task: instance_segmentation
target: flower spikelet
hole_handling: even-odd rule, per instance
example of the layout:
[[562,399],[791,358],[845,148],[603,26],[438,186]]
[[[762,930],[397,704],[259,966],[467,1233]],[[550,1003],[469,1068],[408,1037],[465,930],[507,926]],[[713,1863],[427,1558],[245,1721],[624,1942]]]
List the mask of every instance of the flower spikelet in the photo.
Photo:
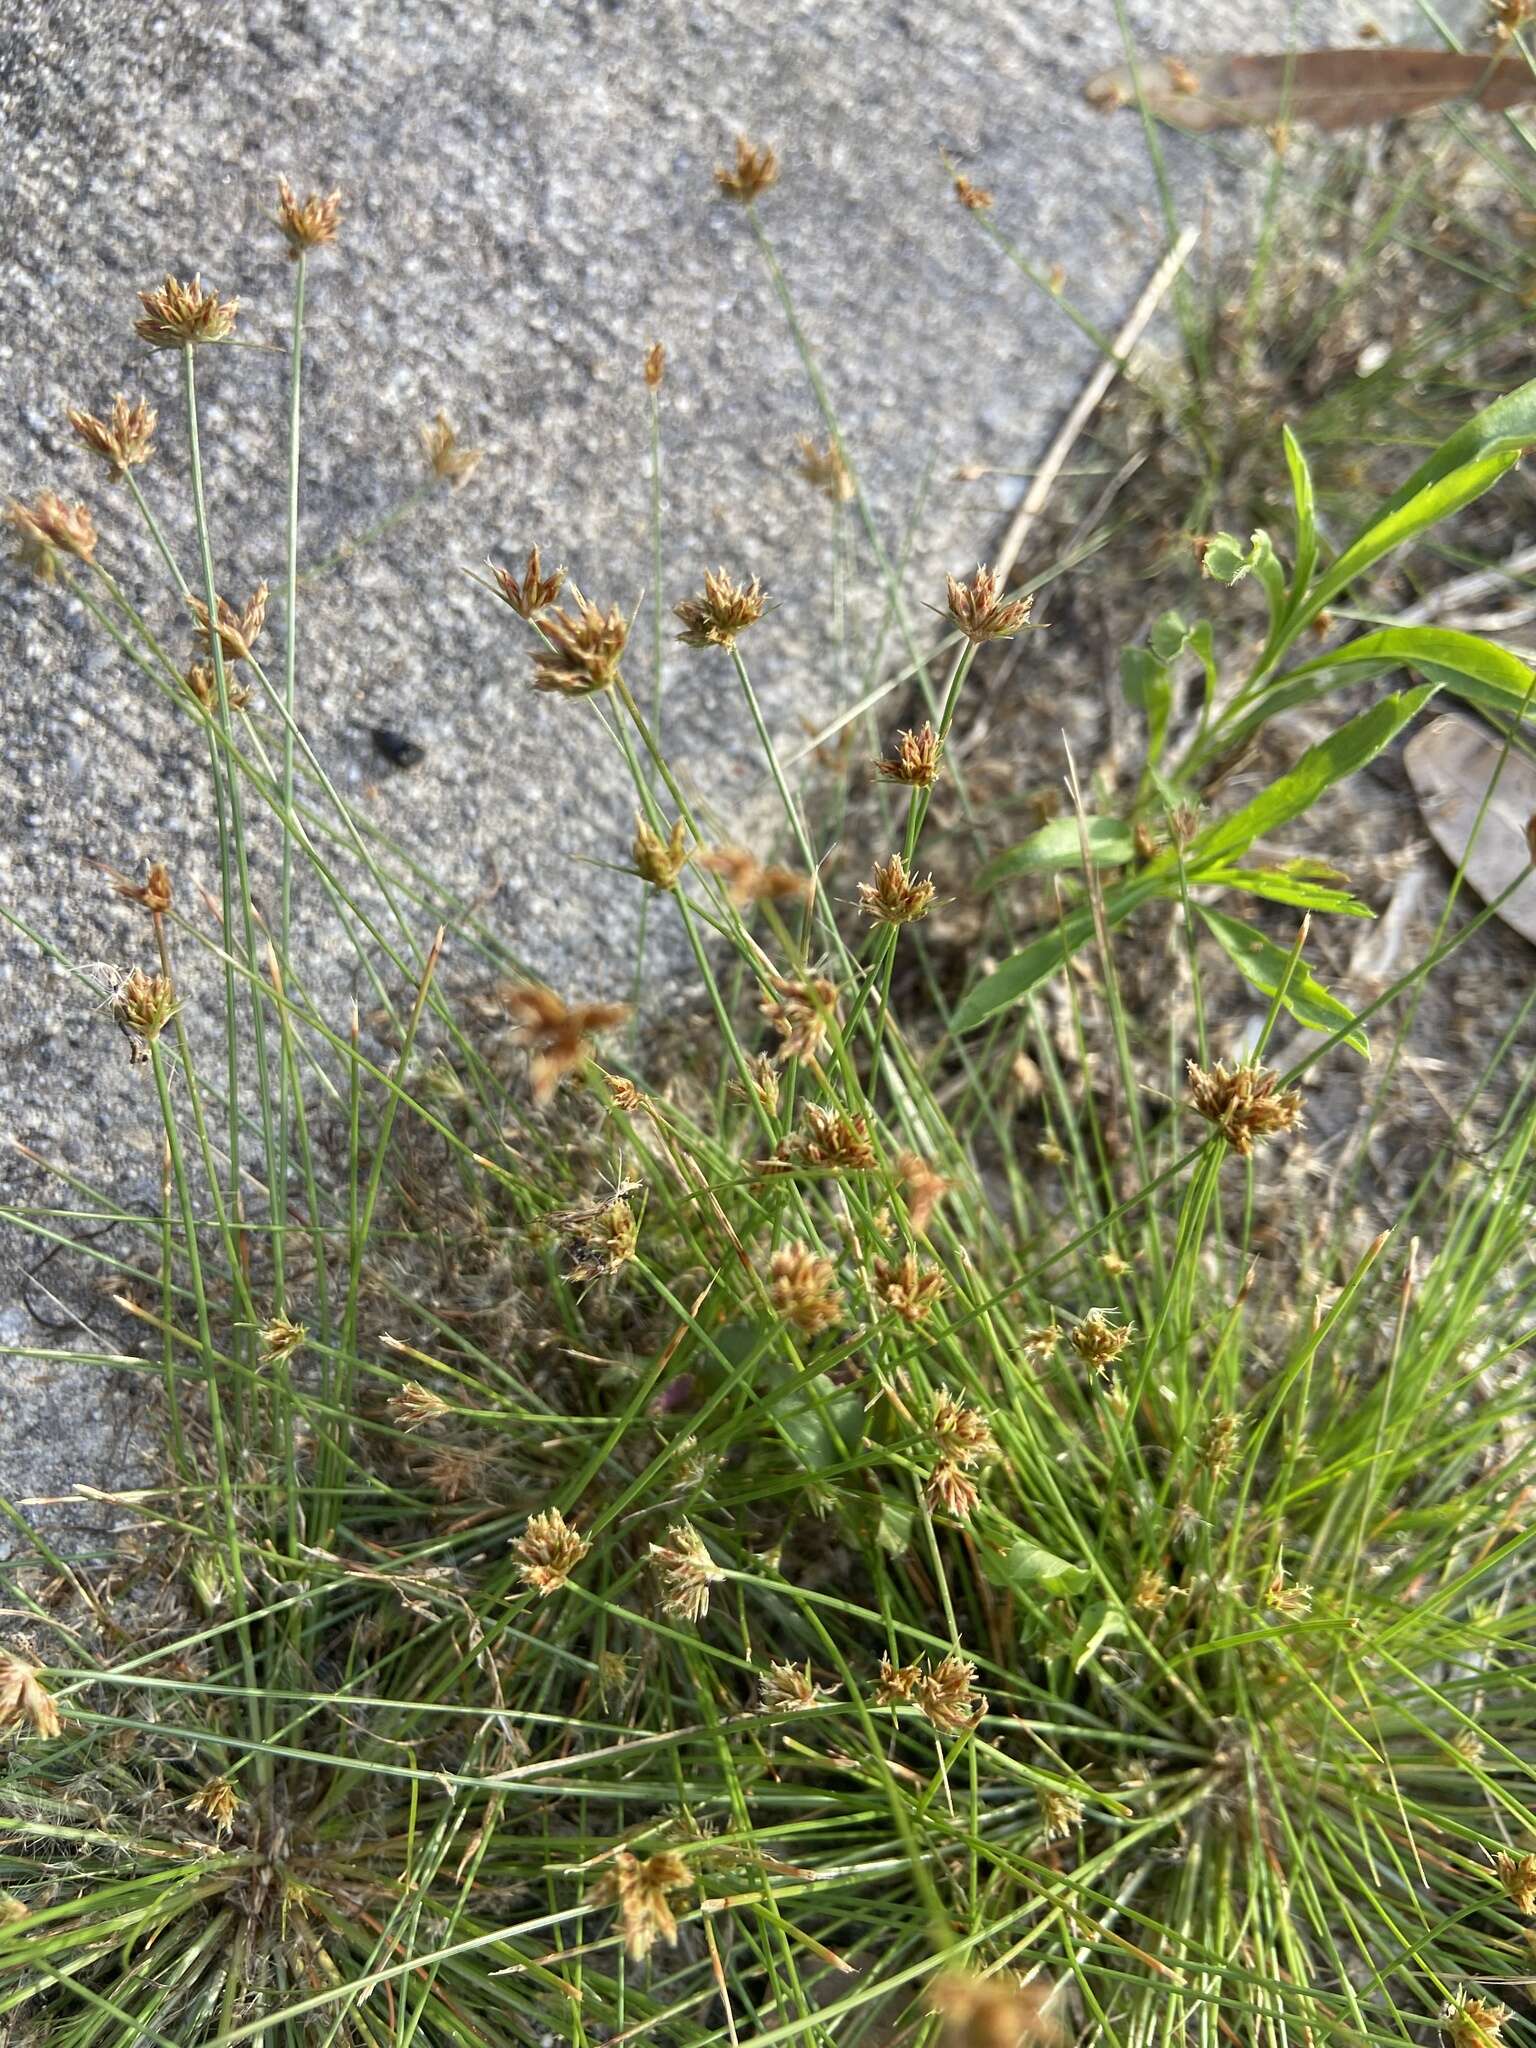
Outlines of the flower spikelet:
[[535,652],[532,681],[536,690],[569,696],[591,695],[612,686],[619,677],[619,663],[628,639],[628,621],[616,606],[606,612],[580,598],[574,614],[557,608],[541,614],[538,624],[549,645]]
[[669,891],[674,889],[688,858],[684,824],[681,818],[675,822],[665,842],[642,817],[637,817],[632,853],[635,866],[643,880],[658,890]]
[[715,174],[717,185],[726,195],[744,203],[750,203],[777,181],[779,167],[776,152],[769,146],[755,147],[743,134],[737,137],[734,166],[717,168]]
[[460,446],[455,428],[441,409],[430,422],[423,424],[419,430],[422,447],[434,477],[456,489],[469,479],[482,459],[484,451]]
[[705,571],[703,595],[678,601],[673,612],[685,628],[677,638],[694,647],[733,647],[739,634],[761,619],[766,603],[759,579],[754,576],[749,584],[738,585],[723,567],[711,572]]
[[1104,1312],[1096,1308],[1088,1311],[1070,1331],[1069,1340],[1079,1359],[1092,1370],[1101,1375],[1106,1373],[1123,1352],[1133,1333],[1132,1325],[1114,1325]]
[[128,469],[146,462],[153,452],[153,436],[157,423],[157,412],[142,398],[131,405],[123,394],[118,394],[114,400],[110,418],[105,420],[75,407],[67,411],[68,422],[82,442],[107,463],[111,481],[121,481]]
[[33,1733],[45,1737],[56,1737],[61,1731],[60,1715],[51,1696],[42,1684],[37,1669],[31,1663],[9,1651],[0,1650],[0,1728],[25,1723]]
[[167,274],[162,288],[139,293],[144,315],[135,324],[134,332],[153,349],[171,349],[226,340],[234,328],[239,300],[222,300],[216,292],[205,291],[198,276],[186,283]]
[[803,1335],[811,1338],[840,1321],[844,1311],[842,1295],[836,1284],[836,1270],[833,1261],[813,1251],[804,1241],[796,1240],[772,1253],[769,1264],[769,1296],[774,1311]]
[[824,977],[800,980],[775,976],[770,979],[771,992],[760,1001],[760,1011],[771,1022],[780,1039],[779,1059],[816,1057],[825,1047],[829,1026],[838,1021],[838,991],[835,983]]
[[987,1712],[988,1701],[975,1687],[975,1667],[970,1661],[952,1652],[930,1669],[923,1672],[913,1687],[913,1697],[923,1713],[942,1732],[962,1732],[976,1725]]
[[16,537],[16,559],[46,583],[55,578],[57,557],[62,553],[90,565],[97,543],[97,534],[90,508],[81,502],[71,505],[52,490],[42,490],[30,505],[13,499],[4,516]]
[[620,1024],[630,1015],[629,1005],[614,1003],[567,1004],[554,992],[528,984],[505,984],[498,994],[515,1027],[519,1042],[528,1049],[534,1099],[541,1103],[550,1100],[561,1077],[583,1065],[590,1054],[592,1036]]
[[224,1837],[230,1832],[240,1801],[234,1784],[227,1777],[217,1776],[205,1782],[186,1802],[188,1810],[210,1822],[217,1836]]
[[[238,614],[221,596],[215,597],[218,620],[217,632],[220,648],[226,662],[233,663],[250,660],[252,649],[264,626],[269,594],[269,585],[263,580]],[[211,654],[212,648],[208,608],[205,600],[189,594],[186,601],[194,619],[194,637],[201,650]]]
[[813,1683],[809,1661],[802,1667],[786,1661],[774,1661],[758,1678],[758,1707],[764,1713],[804,1711],[814,1706],[824,1694],[824,1689]]
[[1516,1912],[1524,1917],[1536,1916],[1536,1853],[1526,1853],[1517,1857],[1501,1850],[1496,1857],[1495,1870],[1498,1879]]
[[1191,1106],[1223,1135],[1231,1149],[1244,1158],[1252,1154],[1256,1145],[1281,1132],[1299,1127],[1303,1100],[1298,1089],[1281,1090],[1278,1075],[1271,1069],[1242,1064],[1230,1069],[1220,1062],[1207,1072],[1191,1060],[1187,1064]]
[[1033,604],[1033,595],[1011,600],[1002,592],[999,577],[992,569],[979,565],[969,584],[962,584],[952,576],[947,578],[949,616],[965,636],[974,643],[1013,637],[1029,623]]
[[830,440],[821,447],[810,436],[801,436],[797,444],[799,474],[811,486],[834,503],[851,502],[856,494],[855,484],[844,457],[836,442]]
[[877,775],[887,781],[914,787],[931,788],[937,782],[942,754],[942,743],[931,722],[925,722],[920,729],[899,731],[894,751],[876,762]]
[[656,341],[647,352],[643,364],[643,375],[647,388],[653,391],[658,390],[662,384],[665,372],[665,349],[662,342]]
[[922,1262],[909,1250],[901,1258],[888,1261],[876,1256],[873,1266],[876,1293],[886,1306],[905,1321],[914,1326],[925,1321],[948,1287],[946,1277],[938,1266]]
[[669,1527],[665,1541],[648,1546],[660,1582],[662,1610],[670,1617],[696,1624],[708,1614],[711,1586],[724,1580],[726,1574],[713,1560],[705,1544],[691,1524],[684,1522]]
[[522,577],[503,567],[491,566],[499,595],[522,620],[529,621],[557,599],[565,581],[565,571],[560,566],[545,576],[539,548],[536,544],[531,547]]
[[1511,2016],[1508,2008],[1479,1996],[1462,1992],[1443,2009],[1440,2025],[1451,2048],[1504,2048],[1503,2029]]
[[337,234],[341,209],[341,196],[338,190],[324,196],[311,192],[301,203],[285,177],[280,176],[277,181],[278,205],[276,220],[287,242],[290,259],[295,260],[308,250],[333,241]]
[[590,1541],[568,1525],[559,1508],[551,1508],[531,1516],[522,1533],[511,1545],[519,1576],[543,1599],[560,1590],[568,1583],[572,1571],[590,1551]]
[[722,879],[727,895],[738,908],[764,902],[809,901],[814,893],[814,882],[809,878],[779,864],[762,865],[746,848],[728,844],[707,849],[697,856],[699,865]]
[[859,884],[858,891],[861,912],[876,922],[897,925],[917,921],[926,916],[934,900],[935,888],[931,878],[919,878],[909,872],[903,855],[897,851],[885,863],[875,863],[873,881]]
[[1034,2044],[1053,2044],[1061,2039],[1060,2031],[1046,2016],[1045,2007],[1050,1994],[1048,1985],[1022,1983],[1005,1972],[984,1978],[953,1969],[935,1979],[928,1993],[931,2009],[942,2017],[943,2027],[938,2048],[1034,2048]]
[[692,1882],[686,1863],[673,1851],[662,1851],[642,1860],[626,1849],[615,1854],[612,1867],[593,1889],[589,1897],[594,1905],[616,1904],[627,1952],[633,1961],[644,1961],[658,1942],[675,1947],[677,1940],[677,1922],[667,1896]]

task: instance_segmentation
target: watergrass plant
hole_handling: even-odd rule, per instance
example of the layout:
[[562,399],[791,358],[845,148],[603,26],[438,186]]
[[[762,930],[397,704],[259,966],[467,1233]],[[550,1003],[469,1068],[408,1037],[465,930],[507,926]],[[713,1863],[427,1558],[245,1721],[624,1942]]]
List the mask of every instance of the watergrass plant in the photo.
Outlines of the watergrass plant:
[[[200,912],[163,869],[118,881],[141,959],[104,992],[164,1141],[165,1202],[148,1216],[60,1170],[60,1201],[10,1218],[103,1270],[123,1321],[117,1350],[25,1348],[28,1357],[127,1370],[159,1392],[167,1446],[158,1483],[115,1497],[121,1540],[107,1569],[64,1554],[42,1527],[9,1573],[1,1659],[0,2022],[15,2042],[89,2048],[575,2043],[1278,2043],[1520,2040],[1536,1900],[1528,1391],[1531,1075],[1513,1061],[1521,1005],[1398,1228],[1317,1211],[1308,1083],[1323,1058],[1362,1072],[1363,1025],[1424,985],[1491,913],[1463,922],[1361,1013],[1312,982],[1305,919],[1362,908],[1316,876],[1243,863],[1448,688],[1519,729],[1531,675],[1471,635],[1398,631],[1297,661],[1297,636],[1394,546],[1501,479],[1536,428],[1536,390],[1521,390],[1458,432],[1343,549],[1315,530],[1300,446],[1286,443],[1297,509],[1288,570],[1268,538],[1211,545],[1217,587],[1251,572],[1270,608],[1265,649],[1234,685],[1208,628],[1166,622],[1126,679],[1149,733],[1135,804],[1012,857],[1059,874],[1061,921],[1031,938],[997,887],[989,914],[1019,952],[950,1009],[923,955],[931,796],[964,783],[952,723],[981,641],[1026,633],[1029,591],[952,579],[937,651],[871,507],[757,204],[778,173],[774,153],[744,144],[720,187],[744,207],[804,358],[827,440],[809,484],[851,510],[926,721],[869,720],[875,791],[890,837],[866,847],[856,901],[834,895],[821,800],[780,761],[748,664],[772,610],[741,563],[677,603],[685,640],[739,693],[783,812],[782,849],[721,846],[666,756],[653,685],[643,710],[629,612],[529,567],[493,575],[538,687],[568,697],[574,744],[619,746],[635,778],[633,869],[655,931],[676,920],[714,1037],[658,1068],[610,991],[552,992],[340,795],[303,736],[298,463],[307,264],[339,229],[338,202],[280,191],[280,225],[295,255],[282,674],[263,667],[256,611],[223,603],[200,464],[198,355],[234,307],[192,285],[145,296],[152,344],[179,355],[195,554],[190,574],[110,428],[85,440],[123,473],[183,610],[202,623],[201,687],[109,566],[86,512],[42,498],[12,515],[24,551],[198,730],[216,797],[222,899]],[[1221,811],[1212,768],[1260,722],[1404,665],[1427,680],[1356,713],[1249,803]],[[1160,1048],[1123,999],[1115,958],[1157,898],[1181,908],[1191,1030]],[[370,1014],[327,1015],[294,944],[298,902],[326,907],[371,996]],[[1234,966],[1264,990],[1264,1027],[1236,1065],[1210,1050]],[[1218,907],[1241,891],[1302,915],[1283,944]],[[1053,1136],[1021,1158],[1018,1075],[1031,1074]],[[1283,1013],[1317,1035],[1284,1075],[1263,1064]],[[277,906],[253,892],[253,847],[276,839]],[[5,911],[100,1001],[64,941]],[[209,1064],[188,1014],[221,1013],[223,1056]],[[661,463],[661,357],[644,374]],[[89,1216],[128,1249],[74,1234]]]

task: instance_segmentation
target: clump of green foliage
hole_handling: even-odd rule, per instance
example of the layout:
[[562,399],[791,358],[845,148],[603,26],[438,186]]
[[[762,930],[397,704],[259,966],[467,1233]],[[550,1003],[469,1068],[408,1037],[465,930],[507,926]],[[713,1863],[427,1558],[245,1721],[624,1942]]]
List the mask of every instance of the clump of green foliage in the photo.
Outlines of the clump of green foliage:
[[[1536,433],[1536,389],[1522,388],[1463,426],[1342,546],[1318,531],[1303,448],[1288,436],[1292,531],[1211,541],[1214,589],[1251,574],[1268,605],[1263,650],[1235,679],[1211,623],[1165,618],[1123,672],[1146,735],[1143,779],[1124,815],[1058,820],[981,876],[1003,944],[953,1012],[920,964],[935,893],[921,863],[934,788],[965,783],[950,731],[978,646],[1030,630],[1028,596],[984,572],[949,587],[945,638],[925,646],[797,322],[829,440],[816,477],[859,524],[923,699],[908,730],[874,732],[882,836],[852,905],[819,884],[825,829],[776,754],[747,663],[764,593],[721,571],[678,607],[686,639],[736,687],[783,808],[783,863],[715,844],[630,683],[627,613],[563,590],[538,559],[492,579],[583,743],[620,747],[641,811],[627,866],[682,936],[714,1034],[683,1067],[650,1072],[621,1005],[548,991],[341,797],[304,739],[297,686],[299,407],[307,269],[338,213],[284,192],[283,225],[296,249],[282,669],[263,666],[264,601],[221,607],[199,457],[198,365],[221,323],[190,287],[150,295],[145,320],[178,367],[191,451],[192,572],[123,461],[178,598],[201,607],[201,657],[188,672],[104,562],[83,510],[40,499],[13,520],[31,556],[183,713],[206,755],[219,817],[223,915],[200,917],[160,871],[125,886],[147,961],[108,993],[165,1134],[166,1202],[148,1218],[90,1191],[137,1248],[103,1257],[143,1351],[111,1359],[162,1390],[168,1461],[108,1574],[36,1545],[10,1579],[0,1719],[18,1732],[0,1783],[0,2016],[15,2039],[86,2048],[598,2042],[1108,2042],[1498,2040],[1528,1967],[1536,1849],[1527,1443],[1529,1076],[1492,1062],[1399,1225],[1363,1239],[1347,1203],[1307,1228],[1307,1082],[1322,1058],[1361,1060],[1369,1017],[1419,989],[1481,919],[1468,921],[1362,1012],[1315,982],[1303,955],[1222,908],[1241,895],[1305,918],[1363,910],[1337,882],[1255,851],[1447,690],[1518,729],[1531,672],[1471,634],[1385,627],[1319,656],[1297,651],[1308,625],[1394,549],[1498,483]],[[1424,680],[1357,711],[1248,802],[1212,811],[1212,771],[1276,714],[1403,667]],[[1121,996],[1116,960],[1156,901],[1182,909],[1189,1037],[1152,1046]],[[368,1025],[324,1015],[293,942],[298,900],[328,904],[376,999]],[[1266,1021],[1242,1064],[1215,1058],[1207,1018],[1234,971],[1262,992]],[[724,179],[795,310],[758,208],[774,159],[746,149]],[[1015,931],[1007,879],[1055,873],[1060,917]],[[252,898],[252,848],[271,831],[281,852],[275,903]],[[1315,1035],[1283,1075],[1262,1064],[1283,1016]],[[222,1058],[196,1054],[188,1008],[222,1001]],[[1052,1133],[1030,1158],[1016,1142],[1024,1075]],[[914,1015],[893,1003],[899,950],[919,961]]]

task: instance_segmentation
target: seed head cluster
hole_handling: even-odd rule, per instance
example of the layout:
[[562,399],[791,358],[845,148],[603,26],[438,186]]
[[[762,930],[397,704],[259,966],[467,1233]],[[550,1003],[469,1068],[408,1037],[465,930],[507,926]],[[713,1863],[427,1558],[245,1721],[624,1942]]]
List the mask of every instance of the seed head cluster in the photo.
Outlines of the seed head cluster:
[[1303,1100],[1298,1089],[1280,1089],[1278,1076],[1273,1070],[1244,1064],[1229,1069],[1220,1061],[1208,1072],[1191,1060],[1187,1064],[1191,1106],[1223,1135],[1231,1149],[1243,1158],[1251,1155],[1257,1145],[1282,1132],[1299,1127]]
[[[252,649],[264,626],[269,596],[268,583],[262,581],[240,611],[236,612],[221,596],[216,596],[218,645],[226,663],[238,663],[252,659]],[[212,639],[208,607],[203,599],[189,594],[186,601],[194,620],[194,639],[203,652],[212,654]]]
[[725,1573],[714,1561],[698,1532],[687,1521],[669,1527],[665,1540],[648,1547],[659,1582],[663,1612],[672,1618],[698,1624],[708,1613],[711,1587],[725,1579]]
[[963,584],[952,576],[947,579],[949,617],[972,644],[1013,637],[1029,624],[1033,605],[1033,595],[1011,600],[1003,593],[999,577],[992,569],[978,565],[971,582]]
[[98,537],[91,511],[84,503],[69,504],[53,490],[41,490],[30,505],[13,499],[4,516],[16,539],[16,555],[19,562],[46,583],[55,579],[58,555],[67,555],[88,565],[92,564]]
[[804,1241],[795,1240],[771,1253],[768,1272],[768,1295],[774,1312],[804,1336],[811,1339],[840,1321],[844,1313],[843,1297],[836,1283],[836,1269],[832,1260],[812,1250]]
[[948,1288],[946,1278],[940,1267],[920,1260],[909,1250],[898,1259],[887,1260],[877,1256],[873,1263],[875,1290],[882,1302],[905,1322],[915,1326],[925,1321]]
[[534,653],[533,686],[543,692],[576,697],[594,694],[613,686],[620,676],[619,664],[628,640],[628,621],[616,606],[605,613],[598,607],[578,597],[574,613],[557,608],[543,612],[537,623],[548,644]]
[[570,1526],[557,1507],[531,1515],[522,1533],[511,1545],[519,1576],[543,1599],[566,1587],[573,1571],[590,1550],[590,1541]]
[[854,481],[841,450],[834,440],[821,445],[808,436],[801,436],[797,444],[799,474],[813,488],[834,503],[848,503],[857,495]]
[[285,177],[279,177],[277,222],[287,243],[290,260],[296,260],[309,250],[333,241],[338,231],[341,209],[341,196],[338,190],[326,196],[311,192],[301,203]]
[[780,1040],[779,1059],[817,1057],[826,1045],[829,1026],[838,1022],[838,991],[835,983],[824,977],[801,980],[774,976],[759,1006],[763,1015],[769,1019]]
[[677,1923],[667,1895],[687,1887],[692,1881],[686,1863],[673,1850],[662,1851],[642,1860],[626,1849],[615,1854],[611,1868],[590,1894],[593,1905],[616,1904],[627,1953],[633,1961],[644,1962],[658,1942],[671,1947],[677,1944]]
[[928,914],[936,894],[932,877],[920,878],[911,873],[902,854],[898,851],[882,863],[875,863],[872,881],[859,884],[858,892],[861,912],[877,923],[897,925],[918,921]]
[[134,332],[150,347],[157,350],[196,346],[226,340],[233,331],[240,301],[221,299],[217,292],[204,290],[199,275],[188,282],[167,275],[161,288],[139,293],[143,315],[135,324]]
[[434,478],[456,489],[469,479],[483,458],[484,450],[462,446],[447,414],[440,410],[432,420],[420,427],[420,440]]
[[61,1731],[61,1720],[53,1699],[42,1683],[37,1668],[12,1652],[0,1650],[0,1728],[24,1724],[34,1733],[45,1738],[58,1736]]
[[737,137],[734,166],[716,168],[715,179],[722,192],[743,203],[750,203],[776,182],[779,170],[778,158],[774,150],[767,146],[756,147],[743,134]]
[[1095,1373],[1105,1375],[1124,1351],[1133,1333],[1132,1325],[1115,1325],[1103,1311],[1095,1308],[1089,1310],[1071,1330],[1069,1340],[1079,1359]]
[[931,722],[925,722],[920,729],[899,731],[894,751],[875,763],[878,776],[887,782],[931,789],[937,781],[942,757],[942,743]]
[[504,984],[497,994],[514,1026],[518,1042],[529,1051],[532,1091],[537,1102],[548,1102],[562,1077],[582,1066],[590,1055],[592,1036],[622,1023],[630,1013],[628,1004],[594,1003],[568,1005],[552,991],[529,984]]
[[492,565],[495,583],[499,594],[518,617],[529,623],[557,599],[565,581],[565,569],[558,567],[546,575],[543,570],[539,546],[533,545],[530,550],[521,578],[508,569]]
[[637,817],[632,853],[635,866],[643,880],[658,890],[667,891],[674,889],[689,857],[683,821],[678,819],[664,842],[643,817]]
[[766,602],[758,577],[745,584],[737,584],[723,567],[711,572],[705,571],[703,594],[678,601],[673,610],[685,629],[677,638],[694,647],[734,647],[737,637],[762,617]]
[[70,408],[67,413],[69,424],[81,441],[108,464],[111,481],[121,481],[129,469],[147,462],[153,451],[153,437],[157,422],[156,410],[141,398],[130,405],[124,394],[118,394],[114,400],[110,417],[104,420],[79,408]]

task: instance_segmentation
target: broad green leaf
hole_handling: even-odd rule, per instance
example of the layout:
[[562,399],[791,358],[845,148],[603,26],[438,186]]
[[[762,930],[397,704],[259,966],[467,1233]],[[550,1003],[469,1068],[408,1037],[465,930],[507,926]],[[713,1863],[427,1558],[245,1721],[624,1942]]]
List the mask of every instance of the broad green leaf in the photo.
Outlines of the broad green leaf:
[[1439,479],[1484,457],[1496,455],[1517,455],[1536,444],[1536,379],[1499,398],[1468,420],[1430,455],[1378,512],[1376,519],[1399,509]]
[[[1057,972],[1093,935],[1092,912],[1085,904],[1071,911],[1057,926],[1045,932],[995,970],[966,995],[955,1012],[952,1028],[958,1032],[971,1030],[1022,999]],[[1113,929],[1144,903],[1162,894],[1178,891],[1177,871],[1170,863],[1154,872],[1122,879],[1104,892],[1103,907],[1107,925]]]
[[1134,841],[1129,828],[1116,819],[1099,817],[1082,820],[1082,833],[1075,815],[1054,819],[1024,841],[988,862],[976,878],[976,887],[986,890],[1005,880],[1023,875],[1049,873],[1082,866],[1082,839],[1086,837],[1090,860],[1094,866],[1124,865],[1134,857]]
[[1293,767],[1232,816],[1217,821],[1192,842],[1185,860],[1193,880],[1209,864],[1224,864],[1231,856],[1240,855],[1256,840],[1305,813],[1326,789],[1356,772],[1378,754],[1417,713],[1435,690],[1433,684],[1388,696],[1306,751]]
[[[1271,1000],[1286,978],[1291,952],[1240,920],[1199,905],[1199,914],[1245,980]],[[1299,959],[1290,973],[1282,1002],[1287,1011],[1303,1026],[1329,1035],[1352,1023],[1354,1013],[1319,982]],[[1346,1033],[1344,1042],[1369,1059],[1369,1043],[1364,1033],[1355,1026]]]
[[1464,631],[1427,626],[1391,627],[1368,633],[1336,650],[1286,673],[1277,687],[1338,670],[1359,670],[1371,675],[1402,667],[1413,669],[1482,710],[1512,719],[1536,715],[1536,673],[1508,649]]
[[855,1391],[821,1389],[817,1399],[808,1388],[803,1399],[778,1407],[778,1421],[800,1463],[813,1474],[844,1463],[858,1445],[863,1417],[863,1401]]
[[1296,516],[1296,548],[1291,590],[1291,603],[1299,604],[1307,589],[1317,558],[1317,547],[1314,492],[1309,468],[1304,452],[1289,427],[1283,427],[1283,445],[1291,480]]
[[1089,1581],[1090,1574],[1084,1566],[1069,1561],[1025,1539],[1018,1539],[1000,1556],[985,1551],[981,1553],[983,1573],[992,1584],[1033,1594],[1042,1593],[1051,1596],[1066,1596],[1080,1591]]
[[1369,918],[1374,915],[1369,907],[1345,891],[1295,873],[1287,865],[1276,868],[1250,868],[1228,867],[1201,870],[1198,878],[1201,885],[1218,885],[1233,888],[1255,896],[1306,910]]
[[1074,1675],[1080,1673],[1109,1638],[1127,1634],[1126,1617],[1121,1609],[1106,1602],[1097,1602],[1086,1610],[1067,1652],[1071,1660]]
[[1359,577],[1371,565],[1480,497],[1519,460],[1519,449],[1502,449],[1439,475],[1409,496],[1392,500],[1320,580],[1298,617],[1298,625],[1311,617]]

